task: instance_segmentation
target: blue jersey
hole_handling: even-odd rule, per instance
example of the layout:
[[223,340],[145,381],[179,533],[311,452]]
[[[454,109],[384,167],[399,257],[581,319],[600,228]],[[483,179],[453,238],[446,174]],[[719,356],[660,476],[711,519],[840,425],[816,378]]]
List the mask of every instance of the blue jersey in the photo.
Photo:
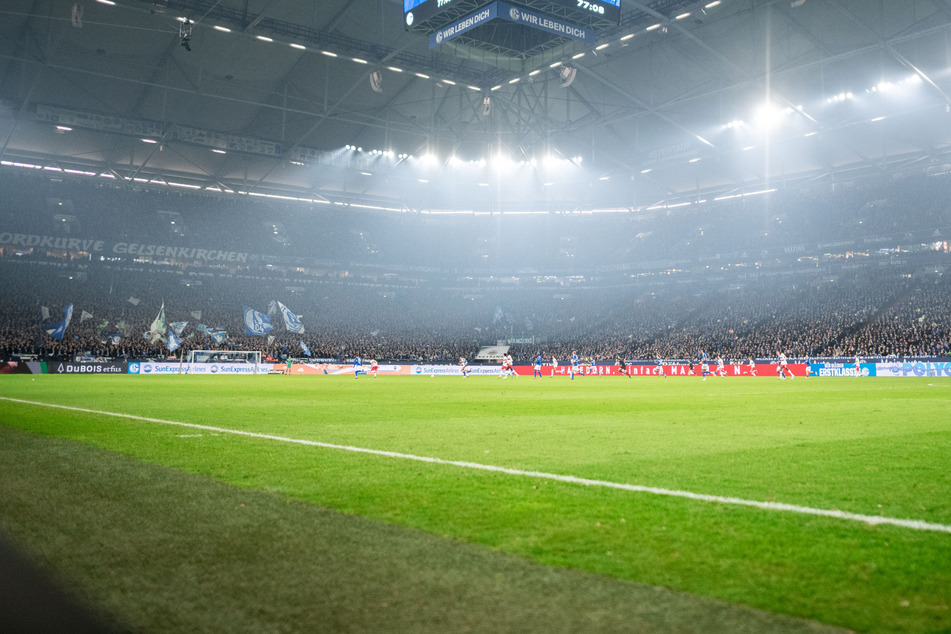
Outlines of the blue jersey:
[[579,358],[577,354],[576,354],[572,356],[572,365],[577,366],[578,366],[579,362]]
[[536,366],[540,366],[543,364],[543,360],[541,355],[538,355],[535,360],[535,364]]
[[708,357],[706,353],[702,351],[701,358],[702,363],[707,363],[708,361]]
[[655,363],[659,366],[662,366],[663,364],[662,360],[659,357],[655,359]]
[[362,361],[361,357],[356,357],[354,360],[353,365],[356,367],[362,367],[363,362]]

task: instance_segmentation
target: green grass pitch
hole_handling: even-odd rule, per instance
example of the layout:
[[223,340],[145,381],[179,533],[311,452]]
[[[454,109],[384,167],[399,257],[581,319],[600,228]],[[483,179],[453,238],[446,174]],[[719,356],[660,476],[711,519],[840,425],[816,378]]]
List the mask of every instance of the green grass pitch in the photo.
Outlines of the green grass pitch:
[[[0,528],[117,622],[146,631],[812,631],[939,632],[951,630],[951,534],[560,482],[542,477],[507,474],[0,400]],[[0,376],[0,396],[311,441],[599,480],[951,525],[951,380],[946,378],[716,379],[591,377],[534,379],[381,377],[44,377]]]

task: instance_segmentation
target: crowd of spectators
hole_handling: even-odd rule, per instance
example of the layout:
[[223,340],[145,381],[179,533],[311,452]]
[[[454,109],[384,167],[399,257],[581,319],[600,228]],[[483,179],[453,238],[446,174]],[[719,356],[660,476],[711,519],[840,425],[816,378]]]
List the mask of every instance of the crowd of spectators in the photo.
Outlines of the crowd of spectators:
[[[676,213],[657,212],[633,216],[443,218],[331,211],[276,201],[164,191],[135,191],[97,182],[52,180],[46,174],[0,172],[0,232],[50,234],[237,250],[263,256],[241,267],[129,258],[114,259],[0,246],[0,356],[159,358],[167,356],[166,342],[143,337],[163,304],[167,323],[188,321],[182,348],[257,349],[274,358],[303,357],[302,340],[315,358],[344,359],[357,355],[381,359],[453,362],[461,356],[472,358],[480,346],[515,340],[512,350],[522,362],[541,354],[565,359],[573,353],[603,361],[643,358],[692,359],[702,352],[730,359],[839,356],[938,356],[951,354],[951,289],[944,272],[949,250],[933,249],[918,255],[887,253],[863,264],[823,265],[823,256],[798,259],[798,244],[892,240],[887,236],[946,235],[951,224],[951,182],[923,177],[823,193],[780,193],[756,203],[742,199]],[[640,275],[647,260],[687,255],[695,262],[726,260],[730,252],[744,252],[759,273],[714,274],[707,265],[666,278]],[[304,335],[287,332],[276,314],[271,338],[244,336],[243,305],[262,311],[275,299],[302,315]],[[46,331],[72,302],[74,317],[62,341],[52,339]],[[224,344],[215,344],[198,324],[229,333]],[[354,274],[362,263],[375,273]],[[786,249],[793,256],[762,255]]]
[[358,263],[501,274],[517,271],[541,271],[560,274],[661,260],[709,258],[780,253],[791,248],[822,252],[824,245],[845,240],[872,249],[881,240],[895,241],[951,228],[951,178],[919,176],[855,187],[816,191],[778,191],[766,196],[742,197],[669,210],[651,209],[630,214],[460,215],[444,216],[381,212],[247,196],[189,192],[170,188],[132,189],[104,179],[54,180],[45,172],[0,170],[0,230],[43,235],[80,235],[94,239],[245,252],[263,260],[275,258],[312,265],[316,262]]
[[[500,289],[479,298],[453,289],[400,288],[339,282],[314,284],[296,291],[225,273],[188,287],[176,273],[84,269],[42,262],[0,261],[0,291],[5,299],[0,308],[0,355],[36,354],[54,358],[89,357],[161,358],[169,356],[165,340],[153,342],[144,337],[163,304],[167,323],[187,321],[182,348],[259,350],[271,358],[303,357],[302,340],[315,358],[342,359],[359,356],[408,361],[451,362],[462,356],[472,358],[481,346],[514,339],[513,352],[521,362],[540,354],[565,360],[574,352],[596,360],[665,358],[693,359],[703,352],[728,359],[773,358],[781,351],[792,357],[867,356],[951,356],[951,286],[946,276],[936,273],[914,275],[865,271],[833,280],[760,281],[727,291],[708,291],[702,283],[677,287],[592,288],[557,298],[544,289]],[[272,338],[244,335],[243,306],[265,312],[273,299],[300,315],[306,330],[301,336],[286,330],[279,314],[272,315]],[[62,319],[64,307],[72,302],[75,311],[62,342],[51,338],[45,330]],[[227,331],[227,341],[217,345],[197,327]],[[42,321],[43,306],[51,317]]]

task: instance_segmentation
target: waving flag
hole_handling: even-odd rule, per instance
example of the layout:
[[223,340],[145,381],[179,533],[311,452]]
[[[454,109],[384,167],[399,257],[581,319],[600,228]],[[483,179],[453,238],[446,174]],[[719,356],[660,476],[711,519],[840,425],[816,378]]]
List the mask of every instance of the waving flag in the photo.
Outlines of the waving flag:
[[311,355],[312,357],[311,352],[309,348],[302,339],[300,342],[300,346],[306,356],[310,357]]
[[212,332],[208,333],[214,343],[219,344],[224,343],[227,338],[227,331],[217,330]]
[[69,304],[65,309],[64,314],[64,319],[60,322],[52,327],[46,329],[47,333],[53,338],[62,341],[65,333],[65,331],[69,324],[73,313],[73,304]]
[[44,306],[41,306],[41,319],[44,321],[50,319],[50,315],[48,307]]
[[265,313],[257,311],[245,306],[244,310],[245,336],[262,336],[266,335],[271,331],[273,327],[270,320],[270,316]]
[[93,314],[85,310],[81,311],[80,323],[83,323],[85,320],[93,318]]
[[177,336],[176,336],[175,332],[170,330],[168,333],[167,345],[167,349],[171,352],[179,348],[181,343],[181,339]]
[[201,319],[202,311],[198,310],[196,311],[191,311],[191,316],[195,319],[200,321]]
[[181,321],[177,322],[173,322],[169,324],[169,328],[180,338],[184,329],[187,325],[189,321]]
[[153,321],[150,327],[150,339],[152,343],[156,343],[164,338],[167,330],[164,305],[164,301],[163,300],[159,313]]
[[129,303],[135,306],[138,306],[141,300],[140,299],[133,296],[130,296],[127,301]]
[[305,331],[304,327],[298,316],[280,302],[277,302],[277,306],[281,313],[283,318],[286,330],[294,333],[303,334]]
[[122,333],[117,332],[107,336],[107,339],[114,345],[118,345],[121,343]]

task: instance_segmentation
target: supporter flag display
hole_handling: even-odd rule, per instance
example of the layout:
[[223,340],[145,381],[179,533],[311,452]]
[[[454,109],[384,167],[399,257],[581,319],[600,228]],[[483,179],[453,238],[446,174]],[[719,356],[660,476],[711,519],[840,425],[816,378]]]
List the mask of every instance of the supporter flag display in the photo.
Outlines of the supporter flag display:
[[300,342],[300,346],[305,355],[309,357],[312,356],[309,348],[302,339]]
[[169,324],[169,328],[180,338],[184,329],[187,325],[189,321],[181,321],[177,322],[173,322]]
[[135,306],[138,306],[141,300],[140,299],[133,296],[130,296],[127,301],[131,304]]
[[245,336],[263,336],[268,334],[273,328],[270,320],[270,316],[265,313],[257,311],[245,306],[244,313]]
[[282,315],[286,330],[294,333],[303,334],[305,331],[304,327],[298,316],[280,302],[276,303]]
[[191,316],[196,320],[201,320],[202,311],[198,310],[194,311],[191,311]]
[[41,306],[41,319],[44,321],[50,319],[50,313],[48,307],[44,306]]
[[227,338],[227,331],[217,330],[208,333],[214,343],[219,344],[224,343]]
[[93,314],[85,310],[81,311],[80,323],[82,323],[88,319],[89,319],[93,318]]
[[65,333],[65,331],[69,324],[73,313],[73,304],[69,304],[65,309],[64,319],[60,322],[52,327],[45,330],[52,338],[62,341]]
[[181,339],[176,335],[174,331],[170,330],[168,333],[167,345],[167,349],[171,352],[179,348],[181,343]]
[[108,335],[107,339],[114,345],[119,345],[122,337],[121,333],[118,332]]
[[153,321],[150,327],[150,339],[152,343],[158,342],[164,338],[167,330],[164,304],[163,300],[159,313]]

